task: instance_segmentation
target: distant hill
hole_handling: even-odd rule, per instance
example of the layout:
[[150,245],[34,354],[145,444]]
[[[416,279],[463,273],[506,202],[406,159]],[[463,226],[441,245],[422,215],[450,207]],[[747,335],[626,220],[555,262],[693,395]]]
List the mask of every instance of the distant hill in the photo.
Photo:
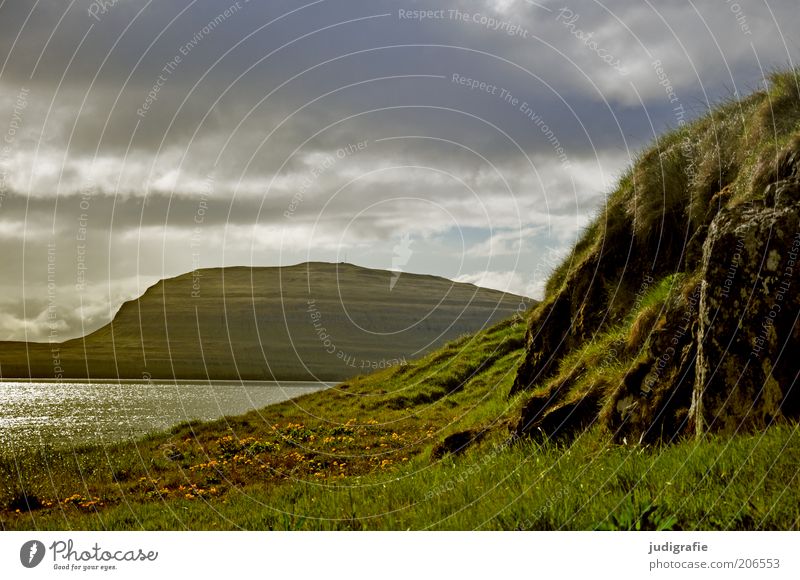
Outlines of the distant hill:
[[368,269],[348,264],[310,263],[287,267],[235,267],[200,270],[158,282],[137,299],[124,303],[111,323],[84,337],[57,344],[10,342],[0,343],[0,372],[4,378],[128,378],[336,380],[403,363],[461,335],[479,331],[531,304],[531,299],[432,276]]

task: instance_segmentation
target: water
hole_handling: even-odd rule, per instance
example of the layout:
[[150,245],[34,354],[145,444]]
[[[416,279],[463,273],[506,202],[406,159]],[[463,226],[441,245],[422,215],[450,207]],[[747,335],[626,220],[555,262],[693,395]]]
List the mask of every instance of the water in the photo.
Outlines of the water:
[[234,381],[195,382],[191,381],[90,381],[70,380],[61,382],[35,381],[0,381],[0,455],[44,447],[68,449],[86,443],[104,443],[137,438],[146,434],[167,429],[181,422],[198,419],[210,420],[229,415],[236,415],[330,387],[331,384],[312,382]]

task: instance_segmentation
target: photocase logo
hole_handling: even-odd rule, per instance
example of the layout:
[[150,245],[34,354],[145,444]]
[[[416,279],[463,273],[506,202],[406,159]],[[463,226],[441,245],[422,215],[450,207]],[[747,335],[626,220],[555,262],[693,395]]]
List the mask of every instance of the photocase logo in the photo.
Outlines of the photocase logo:
[[39,565],[42,561],[45,555],[45,547],[43,543],[37,540],[32,540],[24,543],[20,550],[20,560],[23,566],[27,568],[33,568]]
[[413,254],[411,247],[412,241],[409,233],[404,233],[398,243],[393,248],[392,268],[393,272],[390,281],[389,288],[391,292],[402,274],[402,266],[406,265]]

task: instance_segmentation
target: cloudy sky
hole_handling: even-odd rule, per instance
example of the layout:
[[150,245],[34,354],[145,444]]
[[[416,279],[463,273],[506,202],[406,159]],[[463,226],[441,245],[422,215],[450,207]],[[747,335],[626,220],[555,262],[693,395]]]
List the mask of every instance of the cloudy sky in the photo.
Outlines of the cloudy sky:
[[201,267],[228,265],[287,265],[309,260],[346,261],[364,266],[434,274],[537,297],[552,267],[597,210],[617,177],[654,135],[702,113],[711,102],[757,89],[770,69],[794,65],[800,53],[800,15],[795,0],[567,0],[406,1],[355,0],[280,1],[0,0],[0,339],[65,340],[106,323],[123,301],[141,294],[153,281]]

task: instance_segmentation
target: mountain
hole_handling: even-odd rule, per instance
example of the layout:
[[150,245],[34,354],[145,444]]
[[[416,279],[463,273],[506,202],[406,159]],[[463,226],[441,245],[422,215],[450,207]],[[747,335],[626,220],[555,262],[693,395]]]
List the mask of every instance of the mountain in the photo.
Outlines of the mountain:
[[309,263],[286,267],[202,269],[156,283],[139,298],[123,304],[111,323],[86,336],[58,344],[0,342],[0,371],[4,377],[73,378],[126,378],[336,380],[407,362],[463,334],[477,331],[528,307],[530,299],[431,276],[369,269],[347,264]]

